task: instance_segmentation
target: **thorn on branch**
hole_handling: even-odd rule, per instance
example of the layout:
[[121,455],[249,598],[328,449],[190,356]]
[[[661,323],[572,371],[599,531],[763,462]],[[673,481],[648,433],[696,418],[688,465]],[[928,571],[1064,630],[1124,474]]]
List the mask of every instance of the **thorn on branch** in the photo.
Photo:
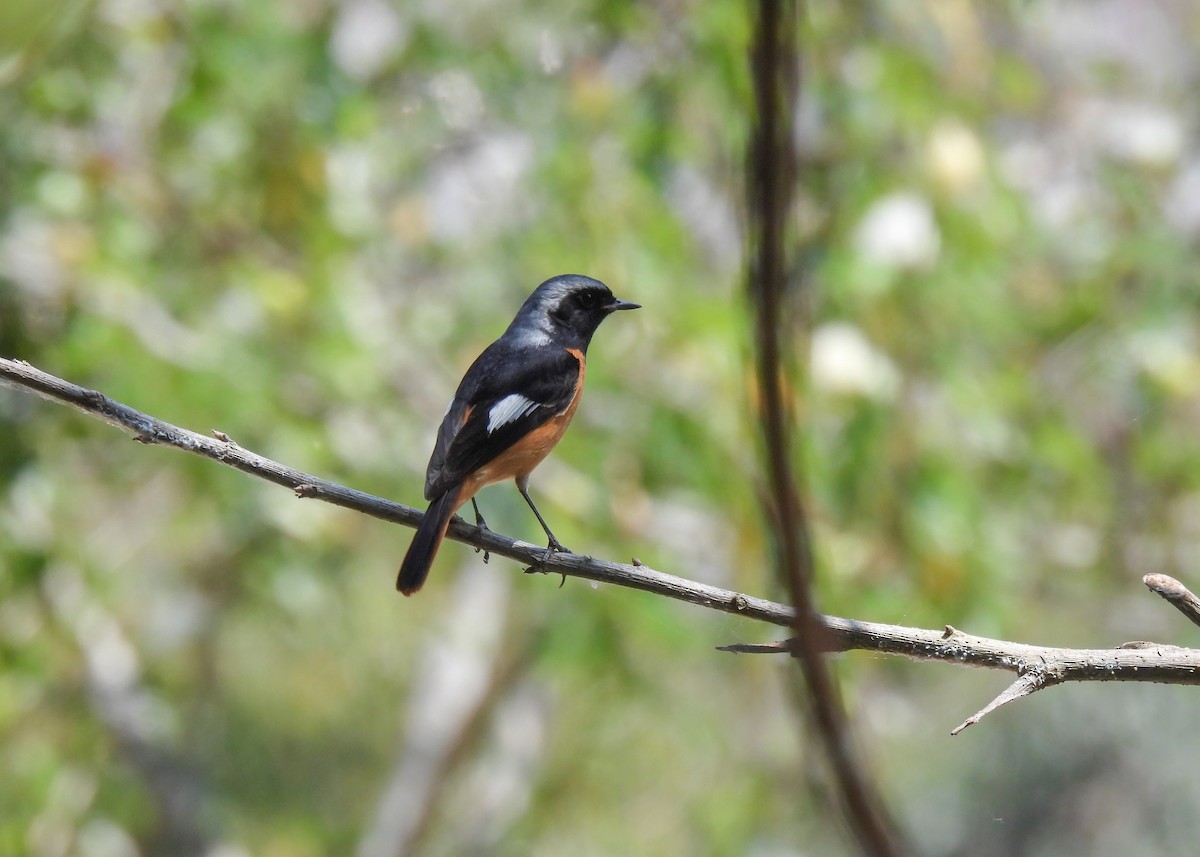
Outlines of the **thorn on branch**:
[[216,439],[229,444],[234,444],[234,441],[225,433],[216,429],[212,429],[211,432]]
[[[554,572],[550,569],[546,568],[544,564],[540,564],[538,565],[530,565],[524,569],[524,574],[536,574],[540,573],[546,575]],[[561,578],[560,582],[559,589],[563,588],[565,584],[566,576],[565,572],[560,571]]]
[[1049,685],[1049,678],[1044,672],[1035,669],[1024,673],[1005,690],[982,709],[951,731],[950,735],[955,736],[968,727],[977,723],[984,717],[1001,706],[1018,699],[1031,695],[1035,692]]
[[317,497],[319,494],[319,487],[311,483],[302,483],[297,485],[293,488],[296,497],[303,499]]
[[793,646],[792,638],[774,643],[762,644],[733,644],[715,647],[719,651],[735,653],[790,653]]

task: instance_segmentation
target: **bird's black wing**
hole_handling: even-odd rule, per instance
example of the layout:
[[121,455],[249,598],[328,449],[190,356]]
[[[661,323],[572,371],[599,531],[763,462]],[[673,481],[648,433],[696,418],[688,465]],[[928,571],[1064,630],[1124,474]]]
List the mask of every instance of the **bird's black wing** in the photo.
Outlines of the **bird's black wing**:
[[467,372],[443,420],[428,469],[424,496],[432,501],[466,476],[494,459],[530,432],[565,410],[575,395],[582,366],[577,357],[566,349],[550,346],[515,350],[503,347],[498,341],[484,351]]

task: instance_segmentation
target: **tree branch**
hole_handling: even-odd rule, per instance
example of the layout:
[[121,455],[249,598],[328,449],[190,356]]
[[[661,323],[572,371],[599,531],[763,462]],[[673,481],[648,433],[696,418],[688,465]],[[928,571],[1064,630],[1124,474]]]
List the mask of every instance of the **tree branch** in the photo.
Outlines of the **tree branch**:
[[[960,731],[1003,703],[1055,684],[1073,681],[1130,681],[1193,685],[1200,684],[1200,650],[1140,642],[1109,649],[1068,649],[1038,646],[974,636],[948,626],[943,630],[928,630],[816,614],[811,618],[821,632],[815,635],[821,654],[861,650],[1005,671],[1041,677],[1039,686],[1020,694],[1008,692],[954,731]],[[0,358],[0,383],[18,390],[29,390],[127,430],[143,443],[160,444],[197,454],[296,491],[299,496],[316,498],[390,522],[415,527],[422,517],[421,511],[309,475],[246,450],[224,437],[211,438],[171,424],[35,368],[25,362]],[[554,573],[628,587],[782,627],[792,627],[795,613],[789,606],[660,572],[639,563],[622,564],[570,553],[557,553],[544,560],[545,548],[458,521],[453,522],[448,535],[461,542]],[[773,644],[723,646],[722,650],[736,652],[796,652],[796,644],[791,640]]]
[[793,386],[783,356],[794,334],[786,300],[800,278],[790,276],[791,216],[799,169],[794,134],[800,67],[799,43],[801,0],[757,0],[749,58],[755,106],[747,164],[747,287],[755,313],[755,354],[766,477],[771,492],[767,502],[780,577],[787,586],[796,611],[793,630],[809,722],[831,768],[833,789],[863,854],[873,857],[899,857],[908,851],[878,789],[866,773],[829,666],[821,651],[823,634],[812,591],[814,565],[810,531],[791,444],[796,425],[787,404]]
[[[317,499],[384,520],[416,528],[423,516],[423,511],[337,484],[286,466],[241,447],[220,431],[210,437],[174,425],[113,400],[99,392],[79,386],[42,371],[23,361],[0,358],[0,382],[15,388],[31,390],[52,401],[63,403],[132,433],[135,440],[147,444],[163,445],[200,455],[249,474],[291,489],[300,497]],[[620,585],[789,628],[795,614],[785,605],[663,573],[638,563],[622,564],[571,553],[553,553],[547,558],[545,547],[518,540],[454,519],[448,531],[448,537],[496,555],[508,557],[541,571]]]
[[[1018,674],[1018,679],[981,710],[951,732],[955,735],[1006,703],[1058,684],[1076,681],[1126,681],[1192,685],[1200,685],[1200,650],[1140,641],[1109,649],[1073,649],[1031,645],[970,635],[948,625],[943,632],[823,616],[822,650],[826,653],[862,650],[901,655],[920,660],[936,660],[968,666],[1004,670]],[[737,644],[718,648],[737,653],[798,652],[799,646],[794,638],[774,644]]]

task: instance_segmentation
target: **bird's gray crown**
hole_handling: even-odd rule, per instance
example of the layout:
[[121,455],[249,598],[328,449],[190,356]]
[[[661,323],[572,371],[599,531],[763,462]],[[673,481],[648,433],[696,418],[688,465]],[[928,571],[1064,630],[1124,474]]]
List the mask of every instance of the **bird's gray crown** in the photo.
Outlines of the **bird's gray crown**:
[[551,278],[540,284],[525,302],[518,315],[527,315],[539,312],[547,312],[557,307],[565,297],[571,294],[591,289],[608,292],[607,286],[599,280],[579,274],[566,274]]

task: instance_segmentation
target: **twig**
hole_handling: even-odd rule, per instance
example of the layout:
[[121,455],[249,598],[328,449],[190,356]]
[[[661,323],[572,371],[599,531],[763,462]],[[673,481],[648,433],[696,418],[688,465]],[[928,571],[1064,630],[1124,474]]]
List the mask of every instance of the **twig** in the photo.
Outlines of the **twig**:
[[[1200,684],[1200,650],[1150,643],[1129,644],[1116,649],[1069,649],[1045,647],[973,636],[948,626],[942,630],[920,629],[816,614],[813,618],[820,632],[814,636],[821,654],[862,650],[1024,674],[1041,670],[1047,677],[1043,687],[1069,681],[1133,681],[1193,685]],[[202,455],[246,473],[291,488],[300,495],[320,499],[388,521],[414,527],[422,516],[421,511],[320,479],[250,452],[229,441],[220,441],[177,427],[33,367],[25,362],[0,358],[0,382],[15,389],[32,390],[51,400],[71,404],[83,412],[130,431],[143,442],[158,443]],[[792,627],[794,612],[789,606],[666,574],[639,563],[626,565],[574,554],[554,554],[543,563],[548,571],[632,588],[778,626]],[[541,563],[546,549],[456,520],[449,533],[454,539],[527,564]],[[773,644],[725,646],[726,651],[795,652],[793,640]]]
[[1143,577],[1143,583],[1153,592],[1162,597],[1184,614],[1192,623],[1200,626],[1200,599],[1179,581],[1165,574],[1148,574]]

